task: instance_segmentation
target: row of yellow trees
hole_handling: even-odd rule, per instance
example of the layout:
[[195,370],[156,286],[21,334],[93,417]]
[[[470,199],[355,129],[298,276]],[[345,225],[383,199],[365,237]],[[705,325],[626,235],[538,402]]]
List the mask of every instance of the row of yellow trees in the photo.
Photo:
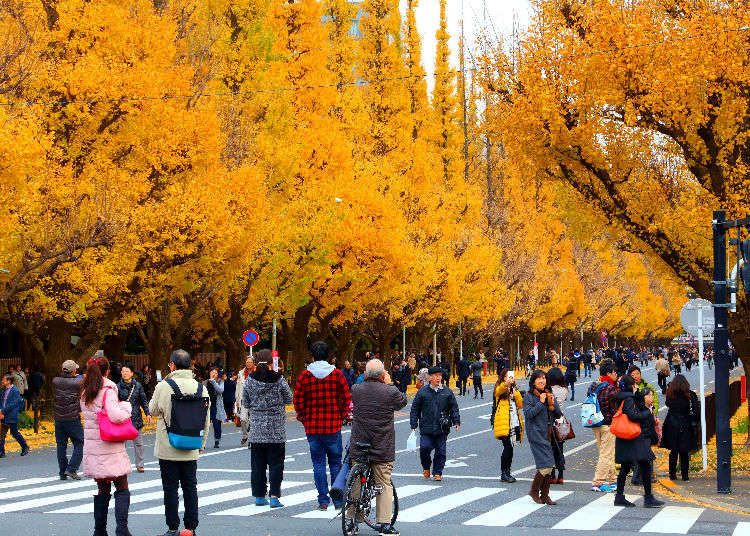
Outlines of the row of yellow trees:
[[[135,329],[159,369],[174,346],[222,346],[235,366],[243,355],[242,330],[278,319],[280,348],[299,369],[311,334],[331,340],[344,357],[365,337],[384,351],[404,325],[410,329],[411,346],[425,350],[436,326],[443,344],[454,344],[459,321],[466,336],[494,347],[519,332],[608,331],[634,338],[674,335],[684,290],[668,259],[634,241],[627,225],[612,226],[620,213],[605,210],[578,191],[550,179],[543,163],[558,148],[543,137],[550,128],[542,114],[557,115],[556,93],[521,85],[520,79],[537,72],[540,87],[559,81],[532,67],[508,73],[503,50],[483,55],[483,76],[464,77],[453,71],[442,0],[434,90],[428,95],[413,0],[402,18],[397,0],[365,0],[357,6],[345,0],[106,0],[101,2],[0,0],[0,32],[7,36],[0,54],[0,269],[0,322],[22,337],[24,352],[53,371],[64,358],[79,358]],[[690,198],[683,187],[668,210],[686,215],[703,204]],[[648,190],[634,185],[644,207],[649,208]],[[645,159],[619,146],[623,160]],[[642,162],[638,174],[648,174],[650,162]],[[584,81],[572,73],[570,84]]]

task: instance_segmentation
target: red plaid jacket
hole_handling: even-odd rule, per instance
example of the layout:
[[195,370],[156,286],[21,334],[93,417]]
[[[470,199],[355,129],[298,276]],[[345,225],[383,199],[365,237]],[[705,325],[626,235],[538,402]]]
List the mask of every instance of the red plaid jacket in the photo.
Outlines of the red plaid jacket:
[[300,375],[296,383],[293,401],[297,420],[301,422],[304,426],[306,434],[326,434],[339,432],[342,426],[342,422],[348,413],[351,399],[347,382],[342,372],[338,369],[334,369],[329,375],[322,379],[317,379],[313,374],[306,370]]

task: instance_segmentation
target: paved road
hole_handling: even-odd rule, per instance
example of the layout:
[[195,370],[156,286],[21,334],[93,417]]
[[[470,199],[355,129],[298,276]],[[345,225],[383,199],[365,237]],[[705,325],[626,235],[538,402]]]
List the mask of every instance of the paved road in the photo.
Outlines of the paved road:
[[[577,438],[566,444],[567,466],[565,486],[553,486],[553,497],[559,501],[558,507],[534,505],[526,495],[535,468],[527,444],[517,446],[513,467],[519,483],[506,485],[498,480],[501,445],[489,433],[490,396],[475,401],[472,396],[459,398],[463,423],[459,432],[450,434],[445,479],[442,484],[424,480],[416,453],[399,450],[393,477],[401,498],[398,525],[403,535],[429,532],[434,535],[528,534],[531,529],[552,530],[556,534],[583,536],[595,533],[605,535],[670,534],[750,536],[749,518],[671,501],[661,510],[639,508],[625,509],[612,506],[612,495],[588,491],[596,458],[593,435],[576,424],[582,396],[591,379],[582,377],[577,386],[577,400],[567,402],[565,408],[576,429]],[[250,505],[249,475],[250,465],[248,449],[239,446],[239,433],[227,424],[221,449],[209,449],[199,461],[199,490],[201,509],[200,534],[226,535],[249,531],[270,535],[305,535],[332,536],[340,534],[340,520],[323,519],[332,515],[318,513],[307,444],[300,423],[289,421],[287,455],[282,502],[287,506],[273,512]],[[95,487],[91,480],[59,482],[54,451],[47,448],[22,459],[15,455],[0,461],[0,525],[15,536],[58,535],[83,535],[92,532],[92,499]],[[165,531],[157,461],[148,460],[145,474],[132,473],[129,484],[133,493],[131,509],[131,531],[134,536],[151,535]],[[396,418],[397,447],[404,450],[409,432],[408,407]],[[644,372],[648,380],[656,384],[653,364]],[[625,488],[640,504],[641,489]],[[687,373],[692,384],[697,386],[697,369]],[[713,373],[709,370],[707,377],[710,390]]]

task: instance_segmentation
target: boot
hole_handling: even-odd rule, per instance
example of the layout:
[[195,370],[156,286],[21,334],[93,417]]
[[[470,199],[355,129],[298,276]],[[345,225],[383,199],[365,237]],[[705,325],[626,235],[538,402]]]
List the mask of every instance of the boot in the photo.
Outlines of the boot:
[[540,499],[543,504],[552,505],[558,504],[550,498],[549,493],[551,481],[551,475],[547,475],[549,476],[544,477],[541,487],[540,492]]
[[617,493],[614,498],[614,506],[634,507],[636,505],[629,501],[628,501],[624,495],[624,494]]
[[107,531],[107,523],[108,511],[111,495],[98,495],[94,495],[94,520],[95,524],[93,536],[108,536]]
[[644,508],[659,508],[663,506],[664,502],[656,499],[652,494],[644,495]]
[[128,514],[130,503],[130,491],[127,489],[114,492],[115,502],[116,534],[116,536],[132,536],[128,529]]
[[528,494],[535,503],[540,504],[544,504],[540,496],[540,490],[545,478],[538,470],[532,482],[531,488]]
[[515,483],[516,479],[511,475],[509,471],[502,471],[501,476],[501,482],[511,483]]

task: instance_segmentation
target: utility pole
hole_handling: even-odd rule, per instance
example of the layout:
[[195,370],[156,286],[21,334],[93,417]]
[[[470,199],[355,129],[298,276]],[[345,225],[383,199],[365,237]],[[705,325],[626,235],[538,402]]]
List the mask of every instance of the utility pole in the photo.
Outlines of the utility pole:
[[403,358],[405,362],[406,360],[406,328],[407,327],[403,326],[402,337],[402,346]]
[[729,381],[730,363],[727,322],[728,322],[727,295],[726,228],[724,224],[726,215],[724,211],[715,211],[713,215],[714,278],[714,316],[715,320],[714,339],[714,347],[716,406],[717,473],[717,493],[722,494],[727,494],[731,492],[731,435],[729,408]]
[[437,365],[437,337],[436,322],[433,326],[433,361],[432,365],[435,366]]

